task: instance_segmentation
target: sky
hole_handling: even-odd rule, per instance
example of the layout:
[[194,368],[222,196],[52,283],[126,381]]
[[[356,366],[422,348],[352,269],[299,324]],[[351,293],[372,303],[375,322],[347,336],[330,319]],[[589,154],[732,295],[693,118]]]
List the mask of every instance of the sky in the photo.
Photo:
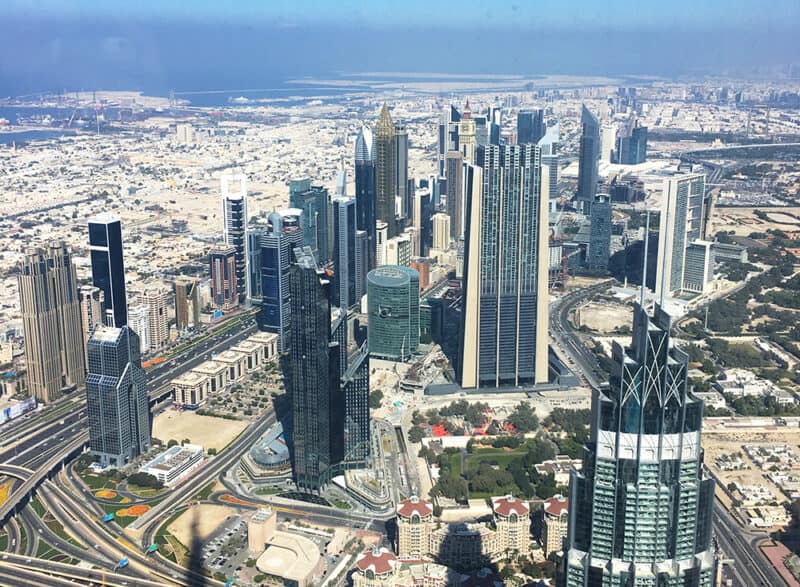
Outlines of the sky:
[[708,75],[761,75],[772,66],[800,63],[800,45],[795,36],[800,27],[800,0],[510,0],[324,0],[2,0],[4,17],[0,18],[0,96],[16,96],[40,91],[102,89],[142,90],[164,96],[168,91],[273,87],[289,78],[369,71],[520,74],[703,76]]

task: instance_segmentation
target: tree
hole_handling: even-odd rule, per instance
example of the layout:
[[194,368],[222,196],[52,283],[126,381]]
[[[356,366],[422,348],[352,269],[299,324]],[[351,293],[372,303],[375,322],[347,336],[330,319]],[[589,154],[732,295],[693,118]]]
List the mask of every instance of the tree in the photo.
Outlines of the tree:
[[383,394],[380,390],[375,390],[369,393],[369,407],[372,409],[376,409],[380,408],[383,398]]
[[180,443],[175,439],[170,439],[167,444],[168,449],[169,448],[175,446],[176,446]]
[[146,473],[138,472],[131,474],[128,478],[128,483],[136,486],[157,489],[163,488],[163,483],[153,475]]
[[410,442],[415,443],[419,443],[425,435],[423,429],[417,426],[413,426],[408,433],[408,438]]
[[535,430],[539,425],[539,420],[530,404],[522,402],[516,406],[516,407],[508,419],[515,429],[523,433],[529,432]]

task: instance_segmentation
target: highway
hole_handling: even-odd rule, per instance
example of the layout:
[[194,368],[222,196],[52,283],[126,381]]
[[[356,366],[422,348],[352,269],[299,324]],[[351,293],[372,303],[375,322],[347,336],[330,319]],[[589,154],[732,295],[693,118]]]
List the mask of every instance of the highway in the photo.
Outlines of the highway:
[[26,557],[8,553],[4,553],[0,559],[0,585],[14,587],[30,587],[34,585],[69,585],[73,587],[77,584],[113,587],[164,587],[164,583],[132,577],[123,570],[116,573],[92,569],[87,569],[68,564]]

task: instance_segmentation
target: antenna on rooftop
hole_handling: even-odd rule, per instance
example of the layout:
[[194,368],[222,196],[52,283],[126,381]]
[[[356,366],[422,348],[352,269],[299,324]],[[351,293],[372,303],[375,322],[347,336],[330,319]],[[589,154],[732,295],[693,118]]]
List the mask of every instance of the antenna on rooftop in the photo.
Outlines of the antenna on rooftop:
[[644,235],[644,247],[643,260],[642,281],[640,291],[640,306],[644,309],[645,294],[646,290],[647,268],[647,264],[649,237],[650,215],[650,211],[646,209],[646,225]]

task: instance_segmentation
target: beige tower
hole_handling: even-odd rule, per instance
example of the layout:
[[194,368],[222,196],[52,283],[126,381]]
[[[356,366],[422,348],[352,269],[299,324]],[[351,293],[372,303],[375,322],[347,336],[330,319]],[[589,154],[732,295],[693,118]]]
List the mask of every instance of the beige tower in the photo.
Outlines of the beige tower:
[[449,249],[450,241],[450,217],[446,214],[442,213],[438,213],[431,216],[433,237],[432,248],[438,251],[444,251]]
[[178,277],[174,282],[175,304],[176,327],[180,332],[191,326],[196,330],[200,327],[200,311],[199,282],[197,278],[183,277]]
[[530,517],[530,508],[527,502],[510,496],[492,498],[492,504],[494,512],[494,519],[497,530],[498,548],[499,552],[511,554],[512,553],[527,555],[529,551],[531,522]]
[[399,504],[397,511],[398,537],[398,557],[403,558],[420,559],[428,556],[431,531],[433,527],[433,507],[425,501],[414,496]]
[[25,350],[27,365],[27,382],[30,393],[39,401],[47,403],[58,399],[65,393],[83,386],[85,376],[84,359],[84,345],[76,271],[69,251],[63,242],[53,242],[46,248],[28,248],[18,276],[18,285],[25,338]]
[[160,287],[146,289],[141,296],[141,302],[148,307],[149,323],[149,334],[150,350],[155,351],[159,350],[165,346],[169,341],[169,325],[168,302],[169,298],[167,289]]
[[[459,127],[459,145],[464,161],[473,164],[475,163],[476,142],[476,126],[469,106],[469,102],[467,99]],[[451,177],[448,174],[448,183]]]
[[102,290],[96,287],[89,285],[85,285],[80,288],[79,293],[80,307],[82,323],[85,362],[85,366],[88,371],[88,341],[92,332],[95,328],[104,324],[104,295]]
[[544,501],[542,513],[543,517],[542,534],[541,538],[545,556],[548,557],[551,553],[563,550],[566,544],[569,523],[568,516],[569,503],[567,498],[561,495],[557,495]]

